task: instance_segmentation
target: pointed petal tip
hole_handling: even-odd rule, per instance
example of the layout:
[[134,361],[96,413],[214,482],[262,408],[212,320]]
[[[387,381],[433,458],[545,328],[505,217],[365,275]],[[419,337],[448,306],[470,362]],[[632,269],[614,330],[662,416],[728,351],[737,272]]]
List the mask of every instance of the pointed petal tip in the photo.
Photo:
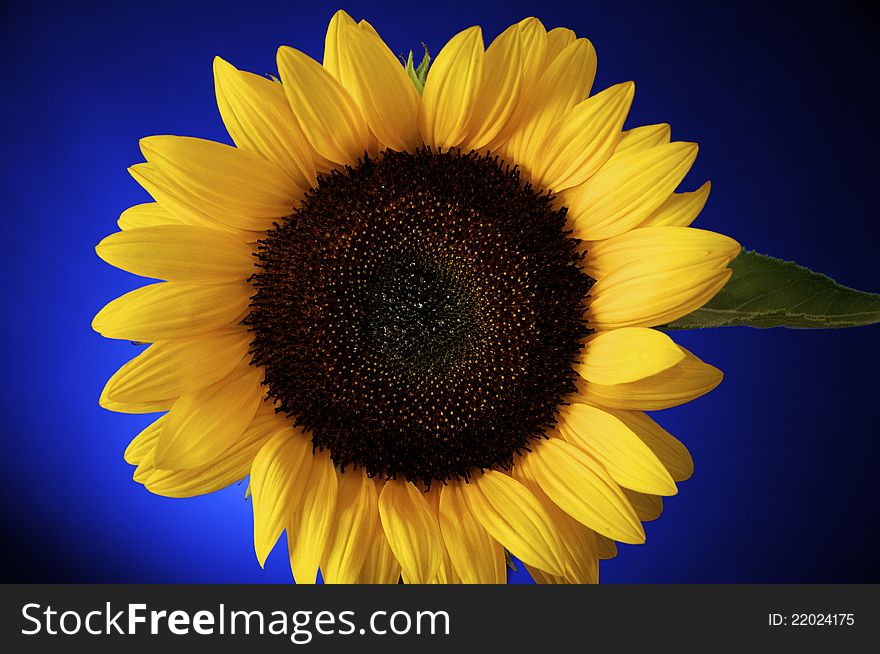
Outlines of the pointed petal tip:
[[635,82],[631,80],[627,80],[610,86],[595,94],[589,96],[584,102],[588,101],[594,98],[598,95],[604,94],[609,97],[612,101],[621,102],[625,102],[631,105],[635,92]]
[[644,544],[646,541],[646,534],[642,525],[639,522],[639,526],[638,530],[635,530],[636,539],[630,544]]
[[735,239],[729,237],[729,248],[727,249],[727,253],[728,263],[734,260],[744,249],[742,245]]
[[215,82],[220,83],[223,77],[238,71],[236,67],[218,55],[213,58],[212,66]]
[[695,142],[681,141],[683,142],[678,142],[680,147],[687,157],[696,157],[699,150],[699,144]]
[[375,28],[370,22],[365,19],[361,19],[358,23],[358,27],[367,32],[377,37],[381,38],[378,32]]
[[93,317],[90,325],[93,330],[98,334],[103,335],[103,329],[106,325],[103,315],[103,309]]
[[159,146],[160,148],[163,137],[159,135],[155,135],[151,136],[143,137],[138,140],[138,145],[141,152],[149,164],[155,156]]
[[[716,388],[723,380],[724,376],[724,372],[718,368],[704,361],[684,348],[680,348],[687,354],[686,362],[695,367],[696,370],[705,375],[705,382],[703,385],[704,390],[697,397],[707,394]],[[723,278],[729,278],[732,273],[731,269],[725,269],[720,276]]]
[[335,20],[341,20],[347,23],[352,23],[352,24],[356,22],[350,14],[342,9],[340,9],[335,12],[331,18],[331,23]]
[[302,53],[295,48],[289,46],[283,45],[279,46],[276,52],[276,60],[280,67],[282,60],[286,61],[295,58]]
[[536,17],[531,16],[521,20],[517,23],[515,25],[516,30],[522,35],[532,32],[542,33],[545,40],[547,31],[541,20]]
[[274,548],[278,540],[272,541],[268,540],[267,535],[254,532],[254,551],[260,567],[264,569],[269,555]]
[[661,468],[664,474],[662,483],[657,478],[658,486],[651,494],[655,494],[661,497],[671,497],[678,494],[678,489],[676,484],[671,475],[666,468],[667,467],[661,465]]

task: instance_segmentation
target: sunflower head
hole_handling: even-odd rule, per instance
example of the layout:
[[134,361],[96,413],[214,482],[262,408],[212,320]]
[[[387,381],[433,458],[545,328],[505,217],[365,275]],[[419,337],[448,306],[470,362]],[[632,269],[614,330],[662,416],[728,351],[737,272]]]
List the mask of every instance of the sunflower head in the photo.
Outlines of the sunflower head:
[[312,583],[319,569],[327,582],[504,582],[505,550],[522,560],[538,582],[595,582],[600,558],[615,555],[614,541],[643,542],[642,521],[658,517],[664,497],[691,474],[692,462],[684,447],[643,412],[692,401],[718,384],[722,375],[655,328],[701,307],[725,284],[740,246],[727,237],[689,227],[704,205],[710,187],[675,193],[697,154],[695,144],[672,142],[665,124],[622,130],[635,90],[629,82],[590,95],[597,60],[590,42],[561,27],[549,31],[534,17],[514,24],[485,47],[479,26],[454,35],[428,67],[404,66],[369,24],[339,12],[330,21],[322,64],[293,48],[278,49],[279,81],[242,72],[218,58],[214,67],[218,107],[235,146],[167,135],[141,140],[146,161],[130,170],[156,201],[123,212],[119,232],[99,243],[98,255],[119,268],[162,280],[112,301],[94,318],[94,328],[105,336],[151,343],[108,381],[101,405],[122,412],[167,412],[135,438],[126,453],[137,480],[156,493],[178,497],[211,492],[250,475],[255,547],[261,564],[285,530],[295,580]]

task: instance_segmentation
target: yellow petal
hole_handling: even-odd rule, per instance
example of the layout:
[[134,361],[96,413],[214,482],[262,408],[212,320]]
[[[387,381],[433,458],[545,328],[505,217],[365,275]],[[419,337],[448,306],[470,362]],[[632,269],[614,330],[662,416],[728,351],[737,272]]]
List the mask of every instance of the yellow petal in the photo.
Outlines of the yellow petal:
[[444,557],[436,577],[432,580],[431,584],[439,585],[458,584],[464,583],[459,576],[452,563],[448,552],[444,552]]
[[137,414],[151,413],[171,410],[170,409],[178,397],[172,397],[136,402],[120,402],[109,399],[106,394],[106,386],[99,399],[99,405],[103,408],[110,411],[122,413]]
[[645,538],[640,522],[619,487],[600,463],[577,447],[557,438],[535,444],[533,451],[526,457],[538,483],[549,498],[563,510],[581,523],[597,532],[620,541],[630,543],[643,543]]
[[[511,476],[527,487],[541,503],[543,507],[551,517],[555,528],[559,533],[564,550],[557,553],[559,557],[564,571],[560,577],[542,573],[546,576],[545,583],[576,583],[581,584],[598,583],[598,562],[595,533],[566,513],[548,497],[538,482],[528,456],[521,457],[511,471]],[[530,572],[536,568],[530,568]]]
[[327,451],[318,451],[313,454],[309,467],[308,479],[300,501],[294,508],[287,527],[289,557],[291,568],[296,584],[315,583],[319,566],[323,556],[335,511],[338,487],[336,471]]
[[145,342],[189,337],[214,331],[237,324],[246,314],[253,288],[246,282],[203,286],[180,282],[166,282],[144,286],[130,292],[108,303],[93,319],[92,328],[105,337]]
[[697,155],[697,144],[677,142],[648,149],[628,152],[612,158],[588,180],[565,196],[564,200],[568,206],[575,237],[587,240],[599,240],[618,235],[638,225],[661,205],[673,192],[690,168]]
[[535,33],[533,39],[542,35],[544,43],[541,47],[532,49],[531,57],[540,62],[534,70],[528,94],[524,99],[523,110],[529,121],[543,111],[548,111],[555,114],[554,118],[558,118],[565,110],[573,106],[588,96],[595,75],[596,65],[595,49],[587,39],[577,39],[574,32],[565,28],[555,28],[545,33],[543,26],[539,22],[531,27]]
[[521,81],[518,99],[506,127],[487,146],[492,150],[498,150],[506,153],[510,145],[509,141],[520,132],[531,117],[531,108],[535,86],[540,76],[547,68],[546,60],[551,61],[559,52],[549,53],[547,32],[543,25],[536,17],[525,18],[513,27],[518,29],[521,53]]
[[697,191],[682,193],[674,193],[652,214],[643,222],[641,226],[677,226],[686,227],[694,221],[705,205],[711,190],[711,182],[707,181]]
[[315,61],[300,51],[289,47],[282,47],[278,49],[277,62],[287,99],[306,137],[317,152],[330,161],[344,165],[353,163],[367,150],[372,148],[373,140],[360,108],[349,94],[331,74]]
[[335,515],[327,541],[324,559],[321,569],[324,582],[331,584],[357,583],[373,540],[378,537],[378,493],[374,482],[360,470],[350,470],[338,475],[338,491]]
[[[458,584],[463,583],[452,562],[448,548],[445,545],[445,538],[444,540],[443,557],[437,574],[430,583],[435,585]],[[442,486],[434,484],[432,488],[425,492],[424,496],[436,519],[439,521],[440,515],[440,503]],[[410,583],[405,576],[403,579],[405,583]]]
[[[175,223],[197,225],[210,227],[231,233],[245,242],[254,242],[264,235],[265,230],[254,231],[240,228],[226,224],[212,215],[211,208],[199,203],[198,199],[178,184],[174,183],[154,165],[144,163],[133,165],[128,169],[133,178],[156,200],[158,205],[168,216],[172,216]],[[170,221],[164,219],[160,224],[168,224]]]
[[312,150],[288,104],[282,85],[270,79],[239,70],[219,57],[214,58],[215,91],[219,110],[225,126],[236,146],[241,149],[258,155],[286,173],[298,188],[304,189],[315,185],[316,174]]
[[661,145],[669,143],[671,138],[671,130],[669,124],[664,123],[637,127],[623,132],[615,150],[615,157],[624,153],[639,150],[646,150]]
[[441,531],[453,566],[463,582],[467,584],[500,584],[506,582],[505,558],[502,546],[490,536],[470,511],[464,496],[465,492],[463,482],[453,481],[442,487],[440,494],[439,517]]
[[641,493],[624,488],[623,491],[639,518],[643,522],[647,522],[655,520],[661,515],[663,508],[663,502],[661,497],[649,494]]
[[153,464],[154,449],[146,453],[146,454],[141,460],[133,473],[132,478],[135,483],[144,484],[148,482],[150,477],[155,471]]
[[156,443],[160,432],[167,416],[162,416],[151,423],[134,438],[124,452],[124,460],[131,465],[138,465],[145,456],[154,449]]
[[730,269],[718,267],[715,262],[690,264],[686,262],[644,259],[615,270],[597,281],[590,290],[590,301],[587,320],[592,328],[599,330],[619,329],[625,327],[652,327],[669,323],[702,307],[726,284],[732,273]]
[[[546,30],[541,21],[534,17],[528,17],[518,23],[522,53],[523,79],[523,90],[530,91],[542,73],[546,70],[546,66],[558,55],[561,49],[549,51],[549,41]],[[565,47],[569,43],[563,43],[561,39],[554,37],[554,45]],[[529,98],[523,97],[521,101],[525,102]]]
[[125,403],[144,402],[162,398],[177,397],[187,392],[203,388],[219,381],[231,372],[247,354],[250,342],[250,335],[242,329],[187,339],[156,342],[139,355],[127,363],[106,383],[105,394],[109,400]]
[[583,383],[578,401],[614,409],[654,411],[680,405],[691,401],[709,392],[721,382],[723,375],[721,371],[701,361],[682,347],[687,357],[672,368],[653,376],[634,382],[609,386],[591,383]]
[[415,149],[421,142],[418,124],[419,94],[398,60],[382,40],[369,31],[358,27],[349,27],[339,31],[341,54],[339,64],[342,83],[359,105],[368,125],[383,146],[400,151]]
[[547,46],[544,55],[544,64],[548,65],[568,47],[573,42],[577,39],[575,32],[567,28],[557,27],[548,31],[546,36],[547,42]]
[[446,44],[433,62],[427,77],[420,104],[419,123],[424,142],[428,145],[443,148],[459,146],[468,137],[468,128],[481,84],[484,55],[482,33],[479,26],[474,26],[459,33]]
[[365,19],[361,19],[358,23],[358,27],[363,30],[376,37],[381,38],[375,28]]
[[210,227],[215,226],[221,229],[235,232],[236,230],[217,221],[206,211],[206,207],[199,206],[198,200],[178,185],[171,183],[165,174],[160,171],[156,166],[148,163],[140,163],[127,168],[130,174],[156,201],[157,210],[148,210],[156,220],[156,213],[160,209],[168,216],[173,216],[175,221],[184,224],[200,225]]
[[489,534],[515,556],[525,563],[539,568],[551,574],[560,575],[565,573],[560,553],[565,551],[565,545],[553,522],[552,518],[540,502],[528,488],[508,475],[497,471],[488,471],[474,477],[464,487],[464,496],[471,511]]
[[525,99],[525,103],[520,113],[521,126],[508,143],[508,155],[515,163],[526,163],[535,159],[543,139],[554,123],[570,109],[587,98],[595,76],[596,68],[596,53],[591,43],[585,39],[577,39],[567,45],[543,72]]
[[152,227],[160,225],[167,225],[186,224],[168,212],[156,202],[149,202],[132,206],[124,211],[120,216],[117,222],[120,229],[124,230],[145,227]]
[[[429,582],[434,585],[453,584],[458,584],[462,583],[460,578],[454,569],[448,552],[444,543],[442,560],[436,576]],[[422,494],[439,525],[440,486],[435,484]],[[411,583],[408,579],[406,575],[402,575],[402,579],[405,584]]]
[[599,534],[596,534],[597,551],[598,557],[601,560],[611,559],[617,556],[618,550],[615,542],[611,539],[605,537]]
[[626,82],[611,87],[583,101],[565,113],[542,134],[537,134],[533,160],[522,161],[523,165],[530,173],[534,184],[558,192],[581,184],[596,172],[611,155],[620,136],[620,131],[633,100],[634,86],[632,82]]
[[665,466],[674,480],[680,482],[688,479],[692,476],[694,469],[694,462],[686,447],[678,440],[647,415],[639,411],[630,411],[610,409],[605,409],[610,413],[625,423],[649,447]]
[[630,382],[659,373],[677,364],[685,355],[667,335],[653,329],[631,327],[600,332],[590,337],[586,342],[582,357],[582,363],[575,367],[580,376],[590,382],[609,385]]
[[96,246],[97,255],[111,265],[141,276],[168,280],[198,282],[246,280],[253,272],[254,257],[250,246],[228,233],[206,227],[180,224],[128,229],[108,236]]
[[256,455],[251,471],[250,486],[253,502],[255,551],[261,567],[274,546],[300,501],[309,477],[309,468],[312,457],[312,447],[310,439],[301,432],[286,428],[282,428],[269,438]]
[[[545,58],[548,54],[548,42],[546,29],[538,19],[530,17],[521,21],[512,28],[518,30],[521,55],[520,87],[517,100],[505,127],[488,145],[489,149],[505,152],[509,146],[509,141],[520,132],[531,116],[530,111],[534,89],[540,76],[546,69]],[[551,60],[559,53],[554,52]],[[485,70],[483,75],[488,75],[489,71]]]
[[380,532],[380,536],[372,543],[362,570],[355,583],[362,584],[398,584],[401,576],[401,567],[393,553],[384,534]]
[[649,447],[624,423],[613,415],[593,406],[578,403],[574,403],[560,410],[558,426],[560,432],[565,439],[598,461],[616,483],[626,488],[656,495],[675,495],[677,491],[674,481],[662,463]]
[[391,548],[400,563],[404,577],[408,583],[422,584],[431,582],[438,573],[444,554],[442,538],[437,520],[423,495],[412,483],[401,480],[393,480],[386,483],[379,496],[379,510],[382,526]]
[[588,248],[588,255],[584,262],[583,271],[595,279],[601,279],[616,270],[641,261],[661,262],[662,267],[685,266],[702,263],[710,267],[723,268],[738,255],[742,248],[734,239],[711,231],[675,226],[651,226],[637,228],[618,236],[591,244]]
[[171,470],[194,467],[208,462],[229,447],[240,437],[252,420],[263,397],[262,371],[243,360],[226,378],[210,386],[184,394],[177,400],[169,413],[156,447],[155,461],[157,467]]
[[228,457],[218,457],[215,462],[189,469],[177,470],[168,470],[154,469],[147,478],[139,480],[148,491],[157,495],[172,498],[187,498],[214,493],[240,481],[247,476],[257,447],[250,449],[237,449]]
[[337,81],[342,82],[341,68],[340,64],[342,59],[343,44],[344,40],[342,36],[343,31],[349,27],[356,27],[357,23],[345,10],[338,10],[333,15],[328,25],[324,43],[323,66]]
[[279,418],[273,414],[262,418],[258,414],[244,432],[239,440],[207,463],[193,468],[174,470],[156,469],[145,482],[146,489],[158,495],[175,498],[184,498],[208,494],[224,488],[245,478],[250,472],[255,456],[267,441],[279,428]]
[[147,161],[161,172],[170,189],[177,195],[189,198],[217,221],[235,229],[246,230],[264,230],[270,228],[275,220],[289,214],[305,189],[294,184],[284,172],[257,155],[220,143],[196,138],[173,136],[154,136],[141,139],[140,146]]
[[516,24],[508,28],[495,39],[486,50],[483,62],[483,72],[480,90],[474,99],[474,105],[468,130],[469,136],[462,149],[466,151],[482,149],[497,140],[506,140],[516,127],[516,123],[512,119],[518,103],[523,79],[522,44],[520,24]]
[[389,545],[381,524],[377,505],[373,511],[367,513],[367,517],[372,523],[372,531],[374,535],[367,549],[365,559],[361,570],[357,577],[356,583],[369,584],[396,584],[400,581],[401,567]]

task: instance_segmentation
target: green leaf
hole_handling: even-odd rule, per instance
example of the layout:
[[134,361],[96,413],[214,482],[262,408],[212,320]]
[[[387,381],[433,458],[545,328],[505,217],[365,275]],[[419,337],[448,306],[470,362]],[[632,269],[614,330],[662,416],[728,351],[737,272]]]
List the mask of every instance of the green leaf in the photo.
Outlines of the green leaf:
[[744,251],[730,264],[733,274],[729,282],[708,304],[688,315],[666,326],[665,329],[693,329],[729,326],[812,328],[838,328],[868,325],[880,322],[880,294],[866,293],[842,286],[827,276],[812,271],[802,266],[751,251]]
[[417,68],[414,67],[413,53],[411,49],[406,60],[405,69],[407,74],[415,86],[421,96],[427,76],[431,58],[427,46],[421,44],[425,51],[421,62]]

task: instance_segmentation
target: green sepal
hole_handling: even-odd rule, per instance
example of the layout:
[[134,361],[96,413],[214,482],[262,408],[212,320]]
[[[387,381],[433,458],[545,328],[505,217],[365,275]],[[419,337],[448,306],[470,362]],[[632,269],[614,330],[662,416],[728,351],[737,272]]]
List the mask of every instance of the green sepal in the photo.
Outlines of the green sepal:
[[422,94],[427,76],[431,58],[427,46],[421,44],[425,51],[421,62],[418,67],[414,67],[413,53],[411,49],[406,60],[405,69],[407,74],[415,86],[419,94]]
[[663,327],[668,330],[734,326],[808,328],[839,328],[869,325],[880,322],[880,294],[867,293],[843,286],[823,274],[817,273],[795,263],[781,260],[752,251],[744,251],[729,265],[733,272],[731,279],[711,301],[696,311]]
[[507,567],[514,572],[518,572],[512,556],[509,551],[505,549],[504,551],[505,555],[506,563]]

